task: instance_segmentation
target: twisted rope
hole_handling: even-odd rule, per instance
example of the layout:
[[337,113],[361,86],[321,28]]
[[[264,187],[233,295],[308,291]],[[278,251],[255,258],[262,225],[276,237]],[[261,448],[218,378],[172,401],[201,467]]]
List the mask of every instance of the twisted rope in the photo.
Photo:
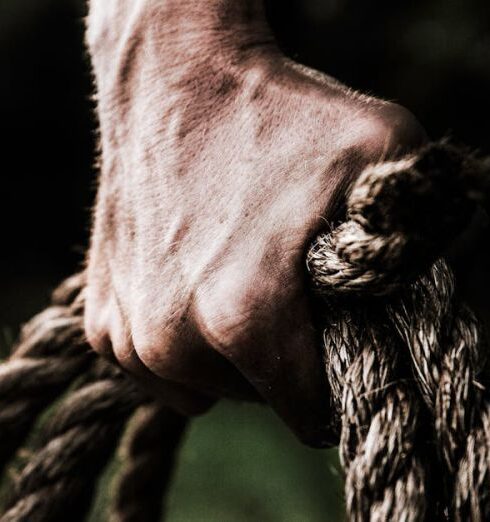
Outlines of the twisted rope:
[[482,521],[490,519],[490,405],[488,392],[481,381],[487,351],[474,316],[464,305],[454,299],[453,276],[448,266],[442,261],[433,266],[427,274],[415,282],[391,311],[392,319],[409,348],[421,393],[434,418],[437,440],[445,470],[446,485],[452,519],[459,521]]
[[[488,196],[488,178],[484,176],[488,165],[446,144],[434,144],[412,157],[367,168],[354,186],[349,198],[347,220],[331,233],[320,236],[309,252],[307,262],[317,290],[328,309],[324,334],[326,368],[333,394],[333,402],[342,426],[340,442],[342,462],[346,473],[347,510],[351,520],[424,520],[424,512],[431,503],[431,520],[449,513],[457,520],[487,520],[490,516],[488,509],[488,473],[490,469],[487,406],[481,399],[483,388],[480,384],[473,385],[474,363],[483,351],[473,316],[454,300],[452,275],[441,260],[429,272],[410,285],[410,280],[438,257],[451,239],[471,221],[478,203]],[[403,368],[411,365],[424,402],[430,406],[435,437],[453,484],[441,494],[436,486],[428,482],[429,473],[422,464],[421,456],[414,451],[417,434],[423,427],[420,411],[423,401],[407,388]],[[399,364],[403,355],[411,362]],[[454,318],[452,309],[460,311]]]
[[80,300],[76,300],[66,290],[75,283],[81,288],[83,284],[83,276],[81,275],[67,281],[57,292],[55,303],[36,317],[23,328],[20,339],[9,361],[0,365],[0,472],[26,438],[40,413],[64,391],[74,379],[86,371],[94,357],[93,353],[84,341],[82,321],[79,311],[81,305]]
[[314,283],[319,293],[326,296],[384,296],[392,294],[404,283],[410,282],[435,260],[460,232],[468,226],[476,211],[478,202],[487,201],[490,183],[486,174],[490,169],[490,162],[478,160],[465,151],[445,143],[437,143],[426,147],[417,154],[403,159],[371,166],[365,169],[353,187],[348,202],[348,213],[347,220],[330,233],[320,234],[307,255],[307,264]]
[[[1,404],[8,406],[0,412],[0,438],[2,463],[8,462],[22,443],[41,412],[71,386],[71,390],[58,406],[46,425],[41,427],[36,450],[16,479],[11,496],[0,519],[1,522],[40,522],[64,520],[83,520],[90,508],[97,480],[107,462],[113,455],[128,419],[136,409],[146,403],[153,413],[141,430],[133,446],[134,465],[126,474],[116,495],[121,499],[131,490],[143,491],[137,471],[144,471],[155,455],[158,440],[143,436],[153,433],[164,445],[165,457],[160,460],[161,467],[152,470],[154,481],[165,483],[173,465],[173,453],[182,434],[185,423],[183,419],[152,404],[152,400],[140,391],[132,381],[118,369],[97,358],[85,341],[83,330],[83,273],[68,280],[55,292],[52,306],[40,314],[24,327],[20,341],[11,358],[0,366],[0,390]],[[133,505],[120,500],[117,512],[121,520],[146,520],[155,522],[159,520],[160,509],[149,511],[146,518],[135,517]]]
[[144,407],[137,411],[126,442],[122,447],[121,456],[123,460],[122,472],[116,481],[116,491],[111,512],[111,522],[153,522],[161,519],[164,494],[171,478],[171,472],[174,466],[175,453],[186,425],[185,419],[167,408],[157,404],[153,404]]
[[341,422],[340,456],[346,475],[346,505],[352,521],[383,521],[392,520],[419,521],[424,519],[427,505],[425,481],[427,471],[422,464],[422,454],[416,443],[418,432],[419,408],[406,381],[400,379],[399,341],[388,331],[380,325],[379,314],[365,311],[349,312],[337,308],[337,312],[330,311],[325,319],[326,328],[324,337],[327,374],[332,387],[332,393]]
[[101,380],[88,384],[68,397],[57,412],[51,426],[43,434],[44,443],[21,473],[15,486],[15,493],[7,507],[7,511],[2,518],[2,522],[27,521],[65,520],[67,512],[82,520],[90,506],[94,488],[94,480],[112,454],[127,417],[140,402],[141,398],[128,381],[115,378]]

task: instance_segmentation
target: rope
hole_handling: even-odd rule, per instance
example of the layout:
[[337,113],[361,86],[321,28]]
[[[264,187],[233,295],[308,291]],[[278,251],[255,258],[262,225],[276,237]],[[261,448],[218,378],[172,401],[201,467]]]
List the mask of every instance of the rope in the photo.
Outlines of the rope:
[[341,419],[340,456],[346,475],[346,496],[347,510],[352,521],[382,521],[393,520],[416,521],[423,520],[427,507],[425,492],[426,470],[422,464],[422,456],[417,444],[419,409],[406,382],[400,378],[399,342],[390,332],[378,327],[379,315],[364,312],[354,313],[339,310],[325,317],[325,346],[326,366],[337,411]]
[[43,435],[44,443],[19,476],[15,488],[15,493],[8,505],[8,510],[2,518],[2,522],[23,521],[65,520],[68,512],[81,520],[90,506],[94,488],[94,480],[112,454],[127,417],[139,403],[138,396],[127,382],[119,382],[116,378],[102,380],[88,384],[70,396],[63,402],[50,427]]
[[[184,420],[158,407],[120,370],[97,358],[85,341],[83,331],[83,273],[68,280],[55,292],[52,306],[37,316],[23,328],[21,339],[11,358],[0,366],[0,393],[2,408],[0,415],[0,434],[2,463],[8,462],[29,433],[40,413],[70,387],[68,392],[46,424],[40,428],[36,450],[16,478],[12,493],[0,518],[0,522],[28,522],[65,521],[69,513],[70,520],[83,520],[90,509],[98,478],[117,447],[127,421],[136,409],[144,405],[153,413],[148,422],[142,424],[132,448],[132,466],[128,469],[116,495],[121,499],[131,490],[143,492],[137,471],[144,471],[157,453],[165,452],[159,477],[153,473],[156,482],[169,476],[173,463],[173,453],[183,431]],[[160,509],[156,509],[146,518],[134,518],[134,505],[120,500],[117,512],[121,520],[159,520]],[[161,437],[164,448],[157,448],[157,441],[151,438],[152,433],[157,438]],[[146,489],[145,493],[155,506],[155,500]]]
[[[440,257],[456,235],[470,223],[481,204],[488,203],[490,164],[446,143],[434,144],[409,157],[368,167],[355,183],[348,198],[346,220],[329,233],[321,234],[307,254],[307,263],[319,300],[318,307],[323,336],[325,367],[331,389],[332,430],[339,438],[341,461],[346,475],[346,502],[349,519],[356,522],[448,520],[477,522],[490,519],[490,405],[485,383],[485,345],[474,317],[458,298],[452,273]],[[117,479],[109,516],[112,522],[158,521],[163,507],[162,498],[170,480],[176,451],[187,421],[142,393],[127,375],[96,357],[83,339],[83,277],[82,273],[67,281],[54,293],[53,304],[24,327],[19,343],[9,360],[0,366],[0,467],[10,461],[33,428],[40,414],[63,394],[48,422],[42,425],[36,449],[19,474],[0,522],[41,521],[82,520],[89,510],[98,478],[120,444],[124,463]],[[128,425],[127,436],[120,438]]]
[[111,522],[156,522],[161,520],[163,498],[171,477],[176,449],[180,442],[186,423],[184,418],[162,406],[155,404],[141,408],[135,415],[128,438],[122,448],[121,455],[123,462],[122,472],[116,481],[117,489],[111,511]]
[[481,381],[484,361],[482,357],[487,354],[487,347],[483,342],[476,320],[470,310],[454,299],[453,277],[450,270],[444,262],[438,262],[429,273],[412,285],[397,307],[392,309],[392,319],[410,350],[412,361],[421,393],[435,420],[435,430],[445,473],[448,498],[453,500],[449,504],[452,518],[457,521],[481,521],[490,519],[490,405],[488,392]]
[[[347,220],[331,233],[320,236],[308,254],[308,268],[327,309],[324,325],[325,364],[332,390],[334,407],[342,427],[340,436],[341,458],[346,474],[346,496],[349,519],[355,521],[424,520],[426,509],[431,520],[449,514],[453,520],[489,520],[490,423],[482,385],[475,381],[475,363],[483,354],[483,347],[473,315],[455,298],[453,276],[443,261],[438,261],[427,271],[426,267],[442,252],[457,232],[469,224],[481,200],[488,195],[488,181],[483,175],[489,166],[446,144],[436,144],[428,147],[415,156],[367,168],[354,186],[349,198]],[[449,477],[444,491],[429,483],[431,459],[424,466],[422,457],[416,450],[424,446],[417,441],[417,433],[423,432],[425,422],[419,412],[427,406],[430,412],[436,442]],[[420,393],[417,397],[407,386],[407,378],[416,380]],[[425,274],[410,285],[411,278],[425,269]],[[412,375],[406,375],[406,366],[412,367]]]
[[319,293],[326,296],[371,295],[383,296],[391,294],[404,283],[411,281],[435,260],[460,232],[468,226],[477,210],[477,203],[488,200],[490,183],[485,174],[490,171],[490,161],[479,161],[467,152],[443,142],[427,146],[417,154],[398,161],[387,162],[366,168],[353,187],[348,202],[348,219],[330,233],[320,234],[308,253],[307,264],[314,283]]
[[76,312],[80,305],[80,301],[75,302],[69,295],[63,303],[62,297],[67,287],[76,280],[81,287],[83,283],[83,275],[70,280],[58,290],[58,299],[54,305],[41,313],[23,328],[20,339],[9,361],[0,365],[0,470],[3,468],[26,438],[40,413],[66,389],[74,379],[85,372],[95,356],[84,341],[81,314]]

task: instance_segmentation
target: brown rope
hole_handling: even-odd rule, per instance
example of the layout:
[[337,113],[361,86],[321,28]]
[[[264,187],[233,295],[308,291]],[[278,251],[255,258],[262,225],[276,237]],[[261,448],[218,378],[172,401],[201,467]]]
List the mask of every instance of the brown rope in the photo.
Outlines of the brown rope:
[[453,276],[445,263],[440,262],[425,276],[412,285],[397,307],[392,309],[392,318],[410,350],[412,361],[422,395],[433,414],[436,434],[445,470],[446,485],[451,515],[457,521],[481,521],[490,520],[490,405],[488,393],[481,381],[487,351],[474,316],[466,307],[454,299]]
[[[475,373],[471,363],[480,357],[483,348],[472,316],[458,305],[452,292],[453,278],[441,261],[428,274],[407,287],[408,278],[419,272],[443,250],[455,233],[469,223],[476,208],[476,202],[487,197],[488,179],[483,176],[488,166],[446,144],[429,146],[416,156],[368,168],[354,186],[348,202],[348,220],[332,232],[320,237],[308,254],[308,266],[320,294],[324,296],[328,311],[324,336],[327,373],[342,426],[340,447],[346,474],[346,492],[348,513],[351,520],[424,520],[424,505],[434,504],[428,514],[430,520],[451,512],[456,520],[488,520],[488,474],[490,466],[487,409],[481,398],[483,386],[471,384]],[[414,456],[414,441],[423,424],[418,413],[424,402],[407,389],[403,367],[399,362],[403,355],[412,362],[414,379],[431,409],[436,442],[447,461],[459,453],[459,467],[453,462],[446,467],[454,487],[447,488],[441,499],[437,499],[438,488],[426,480],[431,474],[422,469],[420,456]],[[394,294],[381,300],[372,297]],[[384,413],[378,420],[374,414]]]
[[[39,414],[65,390],[73,380],[86,371],[94,357],[93,353],[84,341],[81,317],[75,310],[81,305],[68,298],[64,304],[60,301],[37,316],[23,328],[20,339],[11,358],[0,366],[0,470],[8,462],[29,433]],[[80,287],[83,283],[83,276],[78,276]],[[65,289],[64,285],[59,292],[60,297]]]
[[379,313],[349,312],[338,308],[325,315],[325,346],[326,368],[332,388],[332,392],[341,421],[340,456],[346,475],[346,496],[347,510],[352,521],[379,521],[396,520],[419,521],[424,519],[427,505],[425,482],[427,471],[422,464],[421,452],[416,443],[418,434],[419,408],[406,381],[400,379],[399,341],[390,332],[379,326]]
[[116,482],[116,491],[111,512],[111,522],[158,522],[161,518],[164,495],[171,477],[176,449],[180,442],[186,425],[185,419],[167,408],[157,404],[153,404],[139,409],[136,413],[131,426],[129,435],[122,448],[121,454],[123,461],[122,471]]
[[115,378],[97,381],[86,385],[68,397],[56,413],[51,425],[43,434],[44,444],[35,454],[21,473],[15,485],[15,492],[7,507],[7,512],[1,517],[2,522],[19,521],[26,521],[66,520],[67,512],[76,519],[82,520],[91,504],[95,480],[114,451],[125,421],[142,399],[127,380]]
[[[134,506],[121,500],[130,490],[143,491],[137,471],[144,471],[150,461],[164,452],[158,478],[154,472],[157,492],[150,496],[151,487],[144,490],[154,508],[153,514],[157,517],[156,498],[162,490],[159,480],[164,482],[170,474],[173,463],[173,454],[183,430],[184,420],[152,403],[122,371],[96,357],[84,340],[83,327],[83,274],[69,280],[54,293],[54,305],[41,313],[24,327],[20,341],[11,358],[0,366],[0,395],[3,408],[0,414],[0,427],[1,455],[4,464],[9,461],[30,431],[40,413],[71,386],[73,388],[56,408],[47,425],[41,427],[38,444],[24,468],[16,478],[12,494],[0,519],[1,522],[39,522],[67,520],[83,520],[90,508],[97,480],[108,460],[112,457],[128,419],[136,409],[146,403],[154,415],[143,424],[132,446],[132,465],[121,482],[118,507],[128,507],[134,515]],[[157,442],[156,438],[162,437],[163,448],[157,448]],[[158,520],[158,518],[138,518],[138,520]],[[123,520],[137,520],[128,516]]]

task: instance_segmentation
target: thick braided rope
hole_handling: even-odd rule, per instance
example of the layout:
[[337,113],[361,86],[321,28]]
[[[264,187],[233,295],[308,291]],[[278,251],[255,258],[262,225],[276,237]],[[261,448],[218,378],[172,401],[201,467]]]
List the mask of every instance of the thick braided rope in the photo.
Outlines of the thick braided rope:
[[155,403],[139,409],[132,420],[128,435],[121,448],[121,456],[123,464],[121,474],[116,480],[116,491],[113,497],[113,504],[111,510],[110,522],[158,522],[161,518],[163,507],[164,494],[171,479],[176,450],[180,442],[186,426],[186,419],[165,407]]
[[113,453],[127,418],[142,401],[141,395],[128,380],[115,375],[88,383],[65,399],[55,414],[48,428],[43,434],[43,444],[28,463],[16,481],[14,495],[10,501],[6,513],[1,517],[2,522],[25,521],[66,520],[67,513],[72,517],[82,520],[90,507],[96,478],[107,461]]
[[[308,266],[318,291],[324,296],[332,320],[327,320],[324,336],[327,374],[331,383],[334,403],[342,421],[341,453],[346,473],[346,493],[348,513],[351,520],[423,520],[421,505],[423,472],[419,472],[415,481],[408,476],[413,473],[412,454],[391,443],[398,427],[403,425],[402,417],[390,416],[393,425],[384,426],[382,434],[376,424],[370,390],[382,398],[377,407],[380,411],[388,411],[394,398],[379,392],[388,388],[385,369],[391,367],[391,388],[402,389],[396,354],[393,350],[393,327],[389,326],[391,309],[401,305],[399,295],[373,302],[373,296],[385,296],[403,288],[410,279],[438,256],[457,231],[461,230],[471,219],[477,203],[488,195],[488,178],[482,176],[489,166],[445,144],[429,146],[416,156],[366,169],[354,186],[348,202],[348,220],[331,233],[321,236],[308,254]],[[467,451],[463,469],[458,473],[465,486],[477,482],[480,488],[466,495],[475,505],[475,499],[486,499],[482,486],[490,463],[483,464],[488,447],[482,427],[470,440],[472,455]],[[420,293],[411,293],[413,307],[406,314],[407,322],[406,329],[413,338],[419,335],[417,320],[426,319],[426,325],[439,313],[445,317],[447,306],[441,296],[431,299]],[[412,448],[417,428],[418,398],[405,393],[403,412],[413,412],[411,429],[403,430]],[[377,511],[380,495],[390,499],[390,511]],[[473,330],[468,314],[458,321],[459,329]],[[439,440],[454,428],[438,421]],[[366,333],[376,328],[390,332],[379,337]],[[356,308],[372,311],[358,322]],[[378,473],[380,467],[397,470],[394,475]],[[464,373],[456,376],[469,386],[470,375]],[[432,520],[440,514],[442,508],[433,506]],[[400,496],[400,491],[416,491],[420,494]],[[438,489],[425,481],[426,492]],[[453,505],[447,494],[442,504]],[[465,397],[471,411],[472,397]],[[453,365],[454,374],[462,369]],[[365,347],[366,334],[370,339]],[[406,336],[399,337],[407,344]],[[383,422],[390,423],[384,415]],[[408,346],[408,353],[415,354]]]
[[0,365],[0,469],[4,467],[27,436],[39,414],[69,386],[71,382],[86,370],[93,359],[93,355],[84,340],[81,318],[77,312],[80,302],[73,300],[70,289],[75,283],[80,289],[83,285],[83,274],[69,280],[58,290],[54,305],[35,317],[29,324],[24,327],[18,344],[14,349],[14,353],[8,361]]
[[343,296],[390,295],[403,283],[412,280],[430,265],[469,223],[475,212],[477,203],[489,201],[490,182],[486,173],[490,171],[490,161],[477,160],[466,151],[443,143],[429,145],[419,153],[401,160],[388,162],[366,168],[354,185],[348,201],[348,219],[332,232],[320,234],[308,254],[307,263],[315,285],[320,293],[327,296]]
[[[127,420],[137,408],[144,404],[153,409],[151,420],[141,432],[133,447],[133,458],[139,462],[139,471],[145,471],[153,457],[165,452],[165,456],[153,464],[152,473],[156,483],[166,484],[173,464],[173,453],[182,434],[184,420],[152,404],[150,399],[138,389],[132,381],[116,368],[95,356],[84,340],[82,319],[84,278],[82,274],[68,280],[55,292],[53,306],[41,313],[24,327],[20,341],[11,358],[0,366],[0,397],[4,408],[0,414],[1,453],[4,464],[10,459],[28,434],[39,414],[70,386],[75,389],[68,393],[37,437],[39,441],[38,447],[16,479],[13,492],[0,522],[40,522],[63,520],[83,520],[90,507],[97,479],[116,449]],[[132,471],[126,474],[121,486],[126,493],[132,490],[139,491],[141,502],[155,505],[155,491],[151,487],[145,489],[135,471],[138,466],[133,462]],[[143,519],[134,516],[134,506],[120,501],[116,513],[123,520],[158,520],[159,512],[154,511],[154,516]],[[157,443],[150,435],[162,435],[162,443],[167,447],[157,450]],[[115,492],[119,498],[123,498],[123,492]],[[21,414],[18,419],[9,412]],[[163,492],[163,485],[159,486],[159,492]]]
[[380,327],[380,311],[364,311],[353,312],[337,307],[327,313],[323,323],[326,327],[324,336],[326,369],[330,382],[336,410],[341,418],[340,456],[346,475],[346,502],[349,519],[355,521],[384,521],[391,520],[416,521],[423,520],[428,506],[425,483],[427,470],[422,464],[422,455],[416,443],[419,418],[418,402],[413,400],[412,391],[400,374],[399,343],[390,331]]
[[487,390],[481,381],[487,349],[483,342],[476,320],[471,312],[454,298],[453,276],[445,263],[440,260],[429,272],[414,283],[392,309],[392,319],[409,348],[422,394],[435,419],[435,429],[445,473],[448,498],[453,500],[449,505],[451,517],[457,521],[482,521],[490,519],[490,398]]

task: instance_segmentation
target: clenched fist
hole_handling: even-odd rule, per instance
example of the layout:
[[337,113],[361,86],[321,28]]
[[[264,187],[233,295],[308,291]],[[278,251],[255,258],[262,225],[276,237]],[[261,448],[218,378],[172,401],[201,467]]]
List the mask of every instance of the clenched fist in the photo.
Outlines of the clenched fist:
[[86,38],[94,69],[100,127],[101,171],[88,266],[86,329],[89,341],[99,353],[111,357],[174,408],[188,415],[202,413],[221,397],[267,401],[305,443],[322,446],[330,443],[328,428],[329,399],[318,336],[313,326],[304,259],[308,244],[323,227],[338,216],[347,187],[367,164],[406,152],[424,142],[425,134],[414,118],[401,107],[355,93],[333,79],[293,63],[279,52],[268,28],[260,0],[91,0]]

